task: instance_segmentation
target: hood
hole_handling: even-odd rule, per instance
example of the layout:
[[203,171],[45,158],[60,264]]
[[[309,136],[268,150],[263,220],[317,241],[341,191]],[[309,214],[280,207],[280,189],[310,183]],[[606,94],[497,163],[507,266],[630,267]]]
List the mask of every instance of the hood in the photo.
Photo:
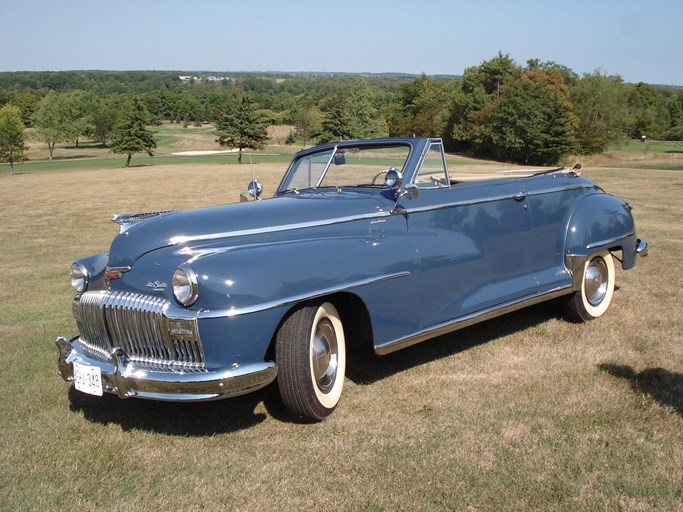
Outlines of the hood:
[[132,266],[135,261],[143,255],[153,250],[168,246],[197,247],[208,244],[239,245],[251,236],[267,234],[272,234],[274,240],[282,239],[286,232],[333,223],[388,215],[388,204],[378,195],[343,191],[311,194],[288,195],[266,200],[246,202],[186,211],[164,213],[141,221],[131,226],[113,240],[109,254],[109,267]]

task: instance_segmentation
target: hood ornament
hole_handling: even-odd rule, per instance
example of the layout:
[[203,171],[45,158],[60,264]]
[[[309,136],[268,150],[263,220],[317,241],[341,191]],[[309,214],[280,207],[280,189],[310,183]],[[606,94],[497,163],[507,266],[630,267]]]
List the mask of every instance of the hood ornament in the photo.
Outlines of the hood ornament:
[[164,211],[142,213],[125,214],[117,213],[112,216],[112,221],[120,225],[120,233],[124,232],[131,226],[146,219],[158,216],[177,212],[179,210],[170,210]]

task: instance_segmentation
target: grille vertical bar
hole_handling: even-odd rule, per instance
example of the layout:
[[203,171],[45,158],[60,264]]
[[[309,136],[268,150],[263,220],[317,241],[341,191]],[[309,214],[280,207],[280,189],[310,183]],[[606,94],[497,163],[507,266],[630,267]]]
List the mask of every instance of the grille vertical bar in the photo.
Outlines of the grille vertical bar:
[[94,291],[84,293],[73,304],[73,313],[79,329],[81,344],[93,354],[108,359],[112,347],[121,347],[130,361],[159,367],[197,369],[203,368],[205,360],[203,349],[196,326],[196,320],[184,320],[193,323],[191,336],[170,337],[168,320],[163,313],[172,304],[167,299],[127,292]]

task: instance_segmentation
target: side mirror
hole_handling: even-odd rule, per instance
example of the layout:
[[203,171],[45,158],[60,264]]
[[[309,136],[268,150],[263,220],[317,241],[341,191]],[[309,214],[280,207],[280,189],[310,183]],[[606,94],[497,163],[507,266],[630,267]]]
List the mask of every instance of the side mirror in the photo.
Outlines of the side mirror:
[[403,194],[408,196],[412,199],[417,199],[419,195],[419,188],[414,184],[410,184],[405,187],[404,192]]
[[340,165],[344,165],[346,162],[344,151],[340,150],[335,153],[334,158],[334,163],[336,166]]
[[257,178],[248,183],[248,194],[256,200],[259,200],[261,195],[263,191],[263,187],[261,183]]
[[405,213],[405,209],[397,205],[400,199],[404,197],[408,197],[411,199],[416,199],[419,195],[419,188],[414,184],[410,184],[405,187],[403,192],[399,194],[397,191],[393,209],[391,211],[392,214],[401,214]]

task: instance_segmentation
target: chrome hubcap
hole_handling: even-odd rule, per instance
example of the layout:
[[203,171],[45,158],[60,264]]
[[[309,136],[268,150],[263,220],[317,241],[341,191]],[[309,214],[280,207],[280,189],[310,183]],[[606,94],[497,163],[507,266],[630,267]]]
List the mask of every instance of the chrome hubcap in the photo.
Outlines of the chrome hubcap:
[[593,306],[599,305],[606,296],[608,288],[608,271],[607,266],[603,258],[598,257],[592,260],[586,270],[584,288],[587,301]]
[[317,385],[322,392],[327,392],[332,388],[336,376],[338,360],[338,349],[336,336],[334,328],[330,321],[324,317],[317,325],[314,337],[312,351],[312,364],[314,377]]

